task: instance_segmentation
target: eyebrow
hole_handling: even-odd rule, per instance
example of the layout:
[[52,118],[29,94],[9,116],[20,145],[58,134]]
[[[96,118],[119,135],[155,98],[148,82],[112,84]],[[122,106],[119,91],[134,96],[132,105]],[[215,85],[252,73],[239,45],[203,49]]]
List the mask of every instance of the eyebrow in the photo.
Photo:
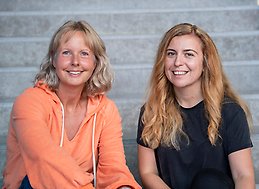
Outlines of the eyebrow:
[[[197,54],[198,54],[198,52],[192,49],[184,49],[184,52],[192,51],[193,52]],[[170,49],[166,49],[166,51],[175,51],[176,53],[176,50],[172,49],[168,48]]]
[[168,49],[165,50],[167,51],[176,51],[173,49],[168,48]]
[[198,54],[198,52],[192,49],[185,49],[184,52],[192,51],[193,52],[197,54]]

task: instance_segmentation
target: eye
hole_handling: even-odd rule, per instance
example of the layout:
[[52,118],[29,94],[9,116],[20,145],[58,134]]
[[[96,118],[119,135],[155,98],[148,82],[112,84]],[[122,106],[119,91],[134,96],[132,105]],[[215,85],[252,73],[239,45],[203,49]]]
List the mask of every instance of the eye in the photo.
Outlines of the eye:
[[166,55],[170,57],[175,55],[177,53],[174,51],[167,51],[167,54]]
[[185,54],[186,57],[193,57],[195,55],[193,53],[187,52]]
[[67,56],[71,54],[70,51],[66,50],[64,50],[63,52],[62,50],[62,55]]
[[85,51],[81,51],[80,55],[81,53],[81,57],[82,55],[84,57],[89,56],[89,52]]

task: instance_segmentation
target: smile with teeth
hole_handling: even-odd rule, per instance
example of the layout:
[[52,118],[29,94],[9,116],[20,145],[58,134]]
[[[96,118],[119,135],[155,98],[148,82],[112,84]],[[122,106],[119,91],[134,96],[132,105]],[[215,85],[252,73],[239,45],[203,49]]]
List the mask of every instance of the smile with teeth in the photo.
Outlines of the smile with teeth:
[[188,73],[187,71],[173,71],[173,74],[176,75],[184,75]]
[[73,75],[78,75],[82,72],[80,71],[66,71],[70,74]]

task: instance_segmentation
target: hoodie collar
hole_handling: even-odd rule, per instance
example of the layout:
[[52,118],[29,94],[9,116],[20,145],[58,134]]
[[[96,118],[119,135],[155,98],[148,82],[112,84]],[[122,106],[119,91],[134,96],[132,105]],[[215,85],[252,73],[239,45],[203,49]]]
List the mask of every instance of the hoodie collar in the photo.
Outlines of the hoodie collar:
[[[102,94],[100,95],[92,96],[88,96],[87,113],[87,115],[91,117],[92,115],[96,113],[103,107],[106,100],[106,96]],[[56,102],[57,103],[61,103],[60,99],[59,98],[55,92],[48,87],[48,85],[41,81],[40,81],[35,84],[35,87],[39,88],[43,90],[49,95],[51,96],[52,100]]]
[[60,103],[60,100],[55,92],[49,88],[49,86],[42,81],[38,81],[35,85],[34,87],[42,89],[44,91],[49,95],[50,95],[53,100],[54,101],[58,103]]

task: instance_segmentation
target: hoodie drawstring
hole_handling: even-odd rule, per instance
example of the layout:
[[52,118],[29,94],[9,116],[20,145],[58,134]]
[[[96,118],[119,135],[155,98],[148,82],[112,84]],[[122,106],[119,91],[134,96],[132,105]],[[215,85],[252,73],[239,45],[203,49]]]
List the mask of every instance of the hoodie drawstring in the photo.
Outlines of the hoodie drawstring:
[[95,148],[94,143],[95,135],[96,119],[97,114],[95,112],[94,117],[94,119],[92,133],[92,158],[93,166],[94,182],[94,186],[96,189],[96,167],[95,152]]
[[[93,166],[94,182],[94,186],[96,189],[96,167],[95,150],[95,144],[94,142],[95,138],[95,134],[96,120],[97,115],[95,112],[94,117],[93,123],[92,136],[92,160]],[[61,147],[63,146],[64,138],[64,134],[65,130],[64,121],[64,108],[62,104],[63,103],[59,103],[61,104],[62,116],[62,129],[61,133],[60,144],[59,146]]]
[[65,128],[64,123],[64,108],[62,103],[59,104],[61,104],[62,116],[62,128],[60,141],[60,145],[58,146],[62,147],[63,146],[64,136],[64,131],[65,133],[64,128],[65,130],[64,126]]

